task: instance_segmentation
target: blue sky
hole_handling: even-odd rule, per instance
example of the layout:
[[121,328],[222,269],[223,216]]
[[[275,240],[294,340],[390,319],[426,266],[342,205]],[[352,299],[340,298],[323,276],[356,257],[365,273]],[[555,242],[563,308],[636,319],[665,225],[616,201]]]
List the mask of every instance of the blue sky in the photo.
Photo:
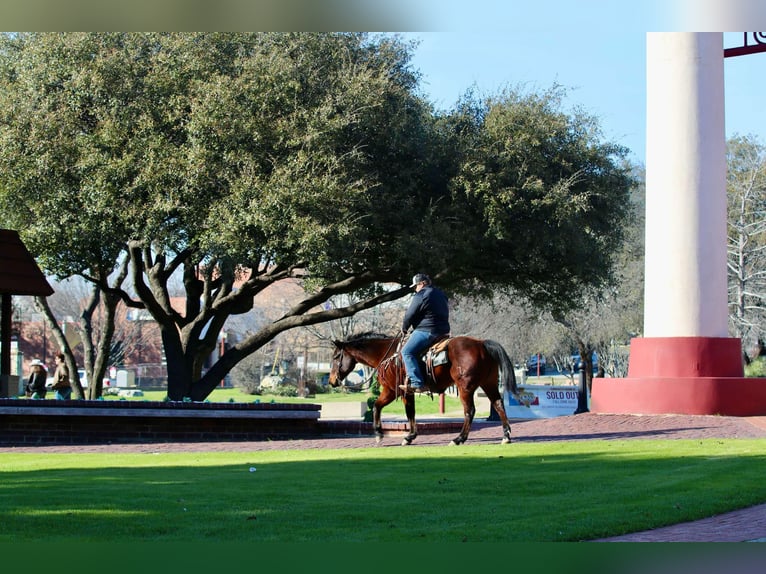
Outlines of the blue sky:
[[[439,31],[407,32],[403,36],[420,41],[412,65],[423,74],[422,89],[439,108],[450,108],[469,87],[475,86],[480,93],[495,93],[508,85],[531,91],[542,91],[557,83],[569,90],[564,106],[578,106],[599,119],[605,139],[629,147],[631,159],[643,163],[645,158],[646,31],[668,31],[684,29],[680,15],[658,9],[656,2],[617,2],[609,0],[548,0],[506,1],[478,0],[476,4],[452,1],[439,16],[429,15],[430,28]],[[766,57],[766,53],[725,59],[726,136],[752,134],[766,144],[766,115],[763,111],[763,80],[766,76]],[[741,44],[742,34],[733,32],[724,35],[724,46]]]

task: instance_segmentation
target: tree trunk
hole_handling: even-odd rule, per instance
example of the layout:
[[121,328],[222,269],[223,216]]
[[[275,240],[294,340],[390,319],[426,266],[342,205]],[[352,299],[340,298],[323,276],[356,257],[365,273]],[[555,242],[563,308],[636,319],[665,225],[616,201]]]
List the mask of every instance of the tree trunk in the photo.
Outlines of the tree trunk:
[[77,374],[77,366],[73,352],[47,301],[46,297],[34,297],[34,304],[36,308],[45,318],[61,351],[64,355],[66,364],[69,371],[69,377],[72,388],[72,398],[80,400],[84,398],[84,392],[81,383]]

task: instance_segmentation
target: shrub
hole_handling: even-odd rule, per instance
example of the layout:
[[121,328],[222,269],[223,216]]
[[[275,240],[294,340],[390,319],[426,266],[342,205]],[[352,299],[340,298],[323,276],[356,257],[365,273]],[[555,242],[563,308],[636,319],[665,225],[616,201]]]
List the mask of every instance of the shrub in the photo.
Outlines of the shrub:
[[305,387],[307,395],[313,395],[326,393],[328,385],[324,385],[314,380],[308,380],[303,383]]
[[240,380],[237,386],[241,388],[244,393],[252,395],[260,394],[260,384],[258,380],[252,379],[247,379],[243,380]]
[[376,376],[375,375],[370,388],[370,395],[367,399],[367,410],[364,414],[363,421],[366,422],[372,422],[373,416],[372,409],[375,402],[380,394],[380,387]]
[[766,377],[766,362],[763,357],[759,357],[751,362],[750,364],[745,366],[744,371],[746,377],[750,377],[761,378]]
[[261,389],[262,394],[266,394],[271,395],[289,397],[298,397],[298,391],[297,387],[290,384],[284,384],[278,386],[271,389]]

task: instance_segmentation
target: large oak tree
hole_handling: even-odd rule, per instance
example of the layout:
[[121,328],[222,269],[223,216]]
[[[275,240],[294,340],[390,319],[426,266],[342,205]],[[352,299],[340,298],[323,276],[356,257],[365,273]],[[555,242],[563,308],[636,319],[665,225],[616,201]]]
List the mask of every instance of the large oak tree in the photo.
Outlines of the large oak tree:
[[[5,34],[0,45],[0,200],[7,216],[46,270],[61,277],[80,275],[91,281],[109,301],[145,308],[159,324],[168,365],[168,396],[202,401],[233,366],[287,329],[336,319],[405,295],[411,274],[426,270],[453,293],[510,290],[549,308],[570,307],[584,287],[602,285],[611,279],[610,251],[620,242],[631,178],[621,162],[626,150],[603,141],[596,121],[584,113],[563,113],[561,88],[530,95],[510,90],[483,100],[469,94],[450,111],[437,113],[418,91],[418,72],[410,67],[411,47],[392,36],[286,33],[212,34]],[[201,370],[227,317],[251,311],[255,295],[278,280],[302,278],[307,296],[282,316],[227,351],[206,373]],[[172,307],[169,284],[176,275],[183,278],[185,309]],[[342,307],[322,306],[331,296],[356,292],[355,303]],[[130,282],[118,274],[127,269]]]

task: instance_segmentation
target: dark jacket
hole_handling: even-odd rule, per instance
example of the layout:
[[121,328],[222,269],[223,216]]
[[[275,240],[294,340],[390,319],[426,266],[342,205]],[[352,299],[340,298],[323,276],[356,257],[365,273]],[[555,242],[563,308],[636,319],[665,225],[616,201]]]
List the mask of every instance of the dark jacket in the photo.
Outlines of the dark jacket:
[[46,375],[44,371],[35,369],[33,370],[28,379],[26,390],[26,394],[30,396],[36,392],[37,392],[40,397],[45,397],[46,393]]
[[436,335],[445,335],[450,333],[448,298],[443,291],[433,286],[426,286],[414,294],[411,303],[404,316],[402,329],[405,333],[411,327],[418,330],[425,330]]

